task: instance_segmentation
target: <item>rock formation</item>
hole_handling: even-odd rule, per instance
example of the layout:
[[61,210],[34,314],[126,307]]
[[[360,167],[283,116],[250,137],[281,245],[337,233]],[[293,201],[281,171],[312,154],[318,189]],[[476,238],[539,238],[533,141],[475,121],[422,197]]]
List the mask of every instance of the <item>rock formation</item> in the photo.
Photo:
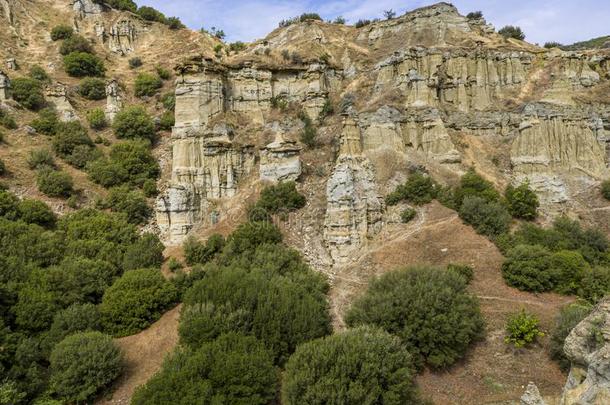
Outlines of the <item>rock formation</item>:
[[106,86],[106,95],[107,99],[106,103],[105,114],[106,117],[109,122],[113,122],[116,115],[120,112],[123,107],[123,98],[122,91],[120,85],[116,79],[111,79]]
[[83,19],[83,18],[99,16],[103,11],[103,7],[101,4],[97,3],[92,0],[73,0],[73,9],[77,17]]
[[301,165],[300,154],[301,148],[293,141],[289,141],[285,140],[279,128],[277,128],[275,140],[260,150],[260,179],[267,181],[276,182],[293,180],[297,180],[301,174]]
[[4,102],[10,98],[10,80],[8,76],[2,71],[0,69],[0,102]]
[[564,389],[560,403],[562,405],[574,405],[578,404],[599,405],[610,403],[610,298],[606,298],[599,303],[588,316],[573,329],[565,340],[564,351],[571,363],[571,367],[567,382]]
[[61,83],[57,83],[48,87],[45,90],[45,96],[47,101],[54,106],[58,114],[60,120],[64,122],[74,121],[79,119],[74,109],[67,96],[67,89],[65,85]]
[[12,25],[13,21],[13,16],[11,6],[8,0],[0,0],[0,11],[2,12],[2,16],[5,18],[9,25]]
[[[112,52],[122,55],[126,55],[135,51],[137,38],[138,38],[139,30],[135,22],[128,18],[122,18],[112,25],[105,40],[107,41],[107,45]],[[102,33],[103,36],[105,34],[105,30]]]
[[14,70],[12,71],[18,70],[18,65],[15,58],[7,58],[5,62],[6,68],[9,70]]
[[520,405],[546,405],[546,403],[543,399],[541,395],[537,386],[533,382],[529,382],[525,392],[520,399]]
[[340,149],[335,167],[327,183],[326,192],[327,206],[324,229],[324,237],[331,256],[336,263],[341,263],[346,261],[350,254],[365,244],[367,238],[376,234],[381,229],[384,201],[378,193],[373,167],[369,160],[362,153],[362,142],[359,128],[353,118],[346,116],[340,140]]

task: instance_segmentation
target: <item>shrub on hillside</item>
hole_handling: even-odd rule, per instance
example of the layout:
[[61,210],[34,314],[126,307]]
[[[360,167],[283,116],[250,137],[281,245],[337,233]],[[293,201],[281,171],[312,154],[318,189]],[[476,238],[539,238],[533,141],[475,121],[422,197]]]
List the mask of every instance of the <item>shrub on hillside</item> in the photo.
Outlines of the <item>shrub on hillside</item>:
[[92,100],[101,100],[106,98],[106,85],[104,80],[97,78],[87,78],[82,80],[79,86],[78,90],[80,95],[87,99]]
[[91,128],[97,130],[101,130],[107,127],[108,123],[106,119],[105,113],[103,109],[99,108],[95,108],[87,112],[87,119]]
[[483,13],[480,11],[475,11],[473,12],[469,12],[466,16],[468,20],[472,20],[479,19],[483,17]]
[[317,144],[317,131],[311,119],[306,112],[302,111],[299,115],[299,119],[304,123],[304,127],[301,133],[300,139],[303,144],[310,148],[314,148]]
[[55,168],[55,163],[54,158],[52,152],[47,149],[36,149],[31,151],[27,160],[28,167],[33,170],[37,170],[47,168]]
[[59,123],[57,127],[56,133],[53,139],[53,148],[56,154],[72,165],[78,168],[84,168],[88,162],[94,160],[99,157],[99,152],[96,150],[93,142],[89,136],[87,130],[77,120],[65,123]]
[[408,179],[405,184],[399,186],[385,198],[388,205],[395,205],[401,201],[407,201],[413,204],[420,205],[426,204],[432,201],[436,195],[436,185],[432,178],[421,173],[418,172],[411,175]]
[[484,179],[473,170],[470,170],[461,177],[459,186],[455,189],[453,199],[457,209],[459,209],[464,199],[469,196],[472,197],[478,197],[490,202],[495,202],[500,201],[500,195],[491,182]]
[[157,185],[155,180],[153,179],[147,179],[143,182],[142,186],[142,190],[145,196],[149,198],[155,197],[158,193]]
[[412,267],[385,274],[371,283],[366,293],[354,302],[346,317],[347,324],[353,326],[364,324],[376,325],[401,338],[407,349],[413,356],[415,364],[420,368],[425,364],[435,368],[446,368],[463,357],[470,344],[483,336],[484,324],[477,300],[466,292],[467,280],[454,272],[432,267]]
[[77,34],[75,34],[64,40],[59,50],[60,54],[65,56],[71,53],[75,52],[92,54],[93,50],[91,44],[91,42],[82,36]]
[[51,31],[51,39],[54,41],[63,40],[61,39],[66,39],[72,36],[74,32],[72,27],[65,25],[59,25],[54,27]]
[[135,69],[141,67],[143,64],[141,58],[137,57],[132,57],[134,58],[130,58],[128,62],[129,66],[131,69]]
[[225,244],[225,240],[223,236],[219,234],[212,234],[205,243],[199,241],[194,237],[192,236],[186,239],[183,245],[186,263],[190,265],[200,264],[204,264],[208,262],[221,252]]
[[46,169],[39,171],[37,178],[37,185],[40,192],[50,197],[54,197],[67,198],[73,193],[73,181],[71,176],[65,172]]
[[165,279],[158,269],[139,269],[125,272],[111,287],[106,290],[99,308],[105,330],[115,336],[127,336],[138,332],[144,329],[159,318],[177,299],[177,292],[174,286]]
[[538,337],[544,336],[544,333],[540,330],[538,318],[522,309],[520,312],[509,317],[506,326],[506,331],[507,335],[504,342],[514,345],[515,348],[520,348],[536,341]]
[[[106,0],[105,3],[114,8],[119,10],[123,10],[133,12],[137,12],[137,4],[132,0]],[[96,2],[101,2],[98,0],[96,0]]]
[[44,68],[43,68],[39,65],[33,65],[30,69],[28,75],[31,78],[39,81],[42,83],[47,83],[51,81],[50,77],[47,73]]
[[139,138],[153,141],[155,137],[155,125],[151,117],[142,106],[136,106],[127,107],[120,111],[116,116],[113,124],[113,128],[116,136],[123,139],[134,139]]
[[223,253],[232,256],[243,253],[247,251],[254,251],[258,246],[269,243],[270,244],[278,243],[282,241],[282,236],[280,230],[273,224],[265,221],[263,222],[248,222],[240,225],[236,229],[227,239],[227,246]]
[[102,389],[110,385],[119,375],[122,369],[122,354],[111,338],[99,332],[76,333],[64,339],[54,348],[50,358],[50,388],[53,393],[63,400],[70,402],[85,402],[90,400]]
[[577,295],[591,303],[595,304],[606,296],[610,294],[610,267],[595,267],[586,270],[578,288]]
[[255,211],[259,210],[271,214],[275,214],[281,212],[290,212],[304,207],[306,203],[306,198],[296,190],[296,183],[293,181],[288,181],[265,187],[262,191],[259,199],[252,209]]
[[121,186],[110,189],[108,197],[104,202],[104,206],[111,209],[112,211],[125,214],[129,222],[135,224],[142,224],[146,222],[152,213],[152,209],[148,205],[147,201],[141,191],[137,190],[132,190],[128,187],[124,186]]
[[148,21],[153,21],[162,23],[166,23],[166,18],[164,14],[157,10],[152,7],[142,6],[137,10],[137,14],[144,19]]
[[123,266],[124,270],[132,270],[144,268],[160,268],[164,259],[163,252],[165,248],[163,244],[156,235],[150,233],[146,233],[134,243],[128,246],[125,251],[123,262]]
[[173,127],[175,124],[175,116],[173,111],[165,111],[161,116],[159,119],[159,124],[158,124],[160,129],[166,131],[170,131]]
[[170,70],[167,69],[159,65],[158,64],[155,68],[155,70],[159,78],[163,80],[167,80],[171,79],[172,74],[171,74]]
[[253,337],[244,336],[231,332],[203,345],[197,350],[188,350],[180,349],[165,361],[161,370],[144,385],[137,389],[132,400],[133,405],[160,405],[165,404],[188,405],[198,403],[265,405],[272,403],[275,398],[277,389],[277,375],[270,354],[262,343]]
[[19,215],[18,207],[19,203],[19,199],[15,195],[8,191],[2,190],[0,193],[0,216],[10,220],[14,220],[18,219]]
[[18,126],[13,116],[6,110],[0,106],[0,126],[2,126],[8,129],[16,129],[19,127]]
[[508,285],[525,291],[540,292],[551,291],[555,286],[553,275],[549,270],[551,254],[548,249],[538,245],[518,245],[507,252],[506,259],[502,266],[502,270],[503,276]]
[[54,315],[53,322],[47,334],[44,339],[44,345],[51,349],[58,343],[68,336],[80,332],[101,331],[101,320],[98,307],[90,303],[84,304],[74,304],[58,312]]
[[165,93],[165,94],[161,96],[160,100],[166,110],[170,111],[174,111],[175,109],[175,104],[176,102],[174,93]]
[[38,117],[33,120],[30,125],[38,132],[49,136],[54,135],[57,131],[58,126],[60,122],[55,108],[51,107],[48,107],[43,109],[39,112]]
[[508,232],[511,221],[511,217],[505,206],[498,202],[491,202],[487,201],[483,198],[475,196],[466,196],[463,200],[459,210],[460,218],[465,222],[473,226],[476,231],[481,234],[490,237],[495,237],[504,233]]
[[380,329],[365,326],[345,331],[300,345],[287,363],[282,385],[282,403],[287,405],[340,404],[421,404],[413,379],[415,373],[412,366],[412,357],[398,338]]
[[56,215],[48,205],[42,201],[31,199],[25,199],[20,201],[18,206],[19,218],[25,222],[31,224],[36,224],[46,228],[50,228],[54,227],[57,219]]
[[65,70],[70,76],[77,77],[93,76],[94,77],[98,76],[100,77],[105,75],[105,69],[103,61],[98,57],[89,53],[83,52],[73,52],[64,57],[63,61]]
[[559,363],[559,365],[564,372],[569,370],[571,363],[567,358],[564,352],[564,348],[565,340],[574,327],[587,316],[588,316],[592,309],[590,304],[577,302],[562,307],[560,312],[555,321],[555,325],[550,338],[550,353],[552,358]]
[[458,264],[450,264],[448,265],[447,266],[447,270],[450,271],[455,272],[455,273],[460,275],[465,279],[467,283],[469,283],[473,280],[474,276],[474,270],[471,266]]
[[296,23],[303,22],[304,22],[308,20],[312,20],[323,21],[323,20],[318,13],[308,12],[304,13],[299,16],[284,20],[280,21],[279,26],[280,27],[286,27]]
[[610,180],[605,180],[601,185],[601,193],[602,195],[605,199],[610,201]]
[[417,213],[416,209],[410,208],[406,208],[406,209],[402,211],[400,215],[401,221],[403,223],[407,223],[414,219],[416,217]]
[[528,220],[534,220],[537,216],[537,210],[540,204],[537,196],[535,192],[529,188],[529,183],[524,183],[516,187],[509,185],[505,191],[505,196],[508,206],[509,211],[513,217]]
[[156,75],[149,73],[139,73],[135,80],[135,94],[137,97],[152,96],[162,87],[162,80]]
[[516,26],[508,25],[500,29],[498,32],[501,35],[505,38],[511,38],[523,41],[525,39],[525,35],[520,27]]
[[186,28],[185,26],[178,17],[168,17],[166,21],[166,24],[170,29],[175,30]]
[[45,105],[45,101],[42,89],[42,85],[40,81],[27,77],[22,77],[20,78],[16,78],[11,81],[11,90],[12,98],[26,108],[32,110],[37,110],[41,108]]

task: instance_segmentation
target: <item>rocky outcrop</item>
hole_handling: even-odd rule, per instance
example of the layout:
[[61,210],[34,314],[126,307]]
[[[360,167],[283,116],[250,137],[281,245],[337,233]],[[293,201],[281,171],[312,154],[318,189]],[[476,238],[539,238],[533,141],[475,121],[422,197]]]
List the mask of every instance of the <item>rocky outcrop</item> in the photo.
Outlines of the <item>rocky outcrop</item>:
[[564,105],[577,105],[573,98],[575,92],[587,89],[597,85],[600,81],[600,74],[591,68],[595,65],[588,55],[575,52],[565,52],[554,50],[544,57],[546,63],[549,67],[551,79],[551,83],[549,88],[545,90],[541,99],[542,102]]
[[8,76],[2,71],[0,69],[0,102],[4,102],[10,98],[10,80]]
[[276,131],[276,136],[274,142],[270,143],[260,150],[260,179],[266,181],[277,182],[284,181],[297,180],[301,173],[301,164],[300,153],[301,149],[296,142],[285,140],[279,127]]
[[105,33],[105,29],[102,35],[104,36],[108,47],[112,52],[122,55],[126,55],[134,52],[136,48],[136,44],[139,34],[139,27],[135,22],[128,18],[122,18],[112,25],[107,35]]
[[82,19],[90,17],[96,17],[100,15],[103,11],[103,7],[101,4],[97,3],[92,0],[73,0],[73,9],[75,14],[78,18]]
[[58,114],[60,120],[64,122],[74,121],[79,119],[74,109],[67,96],[67,86],[61,83],[56,83],[56,84],[49,86],[45,90],[45,97],[47,101],[54,106]]
[[2,15],[9,25],[13,25],[13,13],[11,7],[11,5],[8,0],[0,0],[0,10],[2,13]]
[[564,352],[571,363],[571,367],[567,382],[564,388],[560,405],[574,405],[578,404],[599,405],[610,403],[610,298],[606,298],[597,305],[588,317],[579,323],[570,333],[566,339],[564,347]]
[[533,382],[529,382],[525,392],[520,399],[520,405],[546,405],[546,403],[543,399],[541,395],[537,386]]
[[106,99],[107,97],[105,112],[106,119],[110,122],[113,122],[116,115],[120,112],[123,107],[123,97],[122,90],[119,83],[116,79],[111,79],[106,86]]
[[5,60],[5,65],[8,70],[12,70],[14,71],[18,70],[19,67],[15,58],[9,58]]
[[324,237],[331,256],[336,263],[346,262],[352,253],[366,243],[367,238],[378,233],[382,225],[382,215],[384,208],[384,202],[378,192],[373,168],[371,163],[362,153],[362,142],[359,128],[353,118],[346,116],[341,137],[339,154],[334,170],[327,183],[326,192],[327,206],[324,229]]

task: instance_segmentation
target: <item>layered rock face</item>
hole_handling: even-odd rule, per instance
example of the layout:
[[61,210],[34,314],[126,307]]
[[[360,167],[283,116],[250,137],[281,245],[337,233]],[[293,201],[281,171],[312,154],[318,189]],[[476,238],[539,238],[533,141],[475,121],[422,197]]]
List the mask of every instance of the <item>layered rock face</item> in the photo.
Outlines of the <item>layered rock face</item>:
[[325,220],[324,237],[329,251],[334,261],[339,264],[346,262],[354,251],[360,248],[366,243],[366,239],[375,235],[381,229],[384,206],[384,202],[377,190],[373,165],[362,153],[362,142],[360,130],[352,117],[345,117],[343,128],[340,140],[340,148],[335,167],[327,183],[326,191],[327,205]]
[[79,119],[74,109],[67,96],[67,89],[65,85],[57,82],[56,84],[49,86],[45,89],[45,96],[47,101],[53,105],[58,113],[59,119],[64,122],[74,121]]
[[9,78],[4,72],[0,70],[0,102],[7,101],[10,97],[10,82]]
[[105,113],[106,118],[109,122],[113,122],[116,115],[120,112],[123,107],[123,96],[122,91],[118,82],[116,79],[111,79],[107,84],[105,89],[106,93],[107,100],[106,104]]
[[92,0],[73,0],[73,9],[77,17],[82,18],[80,19],[91,17],[95,17],[101,14],[103,10],[103,6],[101,4],[93,2]]
[[578,404],[599,405],[610,403],[610,298],[606,298],[597,305],[588,317],[578,324],[571,332],[566,339],[564,347],[565,354],[571,362],[571,367],[567,382],[564,389],[560,403],[562,405],[574,405]]
[[293,181],[298,179],[302,172],[300,155],[301,149],[295,141],[286,141],[278,128],[274,142],[270,143],[260,150],[260,180],[275,182],[288,181]]

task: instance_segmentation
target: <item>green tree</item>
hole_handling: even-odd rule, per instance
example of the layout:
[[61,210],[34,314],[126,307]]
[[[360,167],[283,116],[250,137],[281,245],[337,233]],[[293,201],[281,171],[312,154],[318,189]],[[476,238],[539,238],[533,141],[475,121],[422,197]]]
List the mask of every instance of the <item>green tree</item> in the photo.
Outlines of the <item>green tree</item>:
[[516,187],[509,185],[505,191],[505,196],[508,206],[509,211],[513,217],[528,220],[534,220],[537,216],[537,210],[540,204],[537,196],[535,192],[531,190],[528,183],[524,183]]
[[500,29],[498,32],[501,35],[505,38],[511,38],[523,41],[525,39],[525,35],[520,27],[516,26],[508,25]]
[[30,69],[28,75],[30,77],[33,79],[40,81],[42,83],[47,83],[51,82],[51,79],[47,72],[39,65],[33,65]]
[[60,54],[65,56],[70,54],[74,52],[94,54],[93,53],[91,42],[82,36],[77,34],[73,34],[68,38],[64,40],[59,50]]
[[85,98],[91,100],[101,100],[106,98],[106,85],[104,80],[97,78],[87,78],[82,80],[78,88],[79,94]]
[[184,252],[186,261],[188,265],[203,264],[208,262],[221,252],[225,244],[225,240],[223,236],[219,234],[212,234],[205,243],[198,241],[195,237],[191,236],[186,239],[183,245]]
[[275,398],[277,386],[277,374],[270,355],[262,343],[251,337],[231,333],[226,334],[211,342],[205,344],[195,351],[180,349],[171,357],[166,360],[161,370],[143,386],[137,389],[132,400],[132,405],[157,405],[168,404],[185,405],[209,403],[244,405],[260,405],[271,404]]
[[[132,0],[106,0],[105,3],[114,8],[119,10],[123,10],[133,12],[137,12],[137,4]],[[95,0],[96,2],[100,2],[99,0]]]
[[106,331],[116,336],[127,336],[141,331],[159,318],[177,299],[177,292],[174,286],[165,279],[158,269],[139,269],[125,272],[111,287],[106,290],[100,308],[103,324]]
[[67,25],[58,25],[53,28],[51,32],[51,39],[54,41],[63,40],[61,39],[66,39],[72,36],[74,32],[72,27],[71,27]]
[[50,207],[42,201],[33,199],[24,199],[18,203],[19,218],[29,224],[36,224],[46,228],[54,228],[57,218],[57,217]]
[[146,199],[141,191],[137,190],[132,190],[126,186],[120,186],[110,189],[108,197],[104,202],[104,205],[108,207],[113,211],[125,214],[130,223],[138,224],[142,224],[146,222],[152,213],[152,209],[150,208]]
[[348,325],[353,326],[364,324],[376,325],[400,337],[408,350],[413,356],[415,364],[420,368],[425,363],[434,368],[443,368],[449,366],[462,358],[471,343],[482,337],[484,329],[484,323],[477,300],[466,292],[466,280],[454,272],[432,267],[411,267],[387,273],[372,282],[364,295],[354,302],[346,317]]
[[145,233],[137,241],[126,248],[123,263],[124,270],[132,270],[144,268],[160,268],[164,259],[163,252],[165,248],[163,244],[155,234]]
[[54,348],[50,358],[50,388],[59,398],[71,402],[84,402],[92,399],[101,389],[110,385],[119,375],[122,369],[122,354],[110,337],[98,332],[86,332],[72,335],[64,339]]
[[42,90],[42,83],[38,80],[27,77],[22,77],[20,78],[16,78],[11,81],[11,90],[12,98],[26,108],[32,110],[37,110],[41,108],[45,105],[45,101]]
[[488,202],[483,198],[475,196],[468,196],[464,198],[459,211],[460,218],[468,224],[472,225],[477,232],[488,237],[494,237],[502,234],[508,232],[511,221],[511,217],[503,204],[496,202]]
[[162,23],[166,23],[166,18],[164,14],[157,10],[152,7],[142,6],[137,10],[137,14],[144,19],[148,21],[153,21]]
[[135,95],[138,97],[153,96],[163,85],[162,81],[158,75],[147,73],[139,73],[135,80]]
[[282,403],[289,405],[328,404],[383,404],[387,405],[416,404],[421,403],[413,381],[414,373],[411,356],[399,339],[380,329],[364,326],[308,342],[300,346],[287,362],[282,387]]
[[98,57],[89,53],[83,52],[72,52],[64,57],[63,61],[65,70],[70,76],[77,77],[83,77],[88,76],[99,77],[104,76],[106,70],[103,61]]
[[142,106],[129,106],[119,112],[115,118],[113,125],[114,132],[118,138],[135,139],[145,139],[153,141],[155,137],[155,126],[151,117]]
[[432,201],[436,196],[436,184],[430,176],[426,176],[420,172],[416,172],[409,177],[406,183],[397,187],[395,191],[389,194],[386,198],[386,203],[389,205],[394,205],[403,200],[407,201],[413,204],[420,205],[426,204]]

